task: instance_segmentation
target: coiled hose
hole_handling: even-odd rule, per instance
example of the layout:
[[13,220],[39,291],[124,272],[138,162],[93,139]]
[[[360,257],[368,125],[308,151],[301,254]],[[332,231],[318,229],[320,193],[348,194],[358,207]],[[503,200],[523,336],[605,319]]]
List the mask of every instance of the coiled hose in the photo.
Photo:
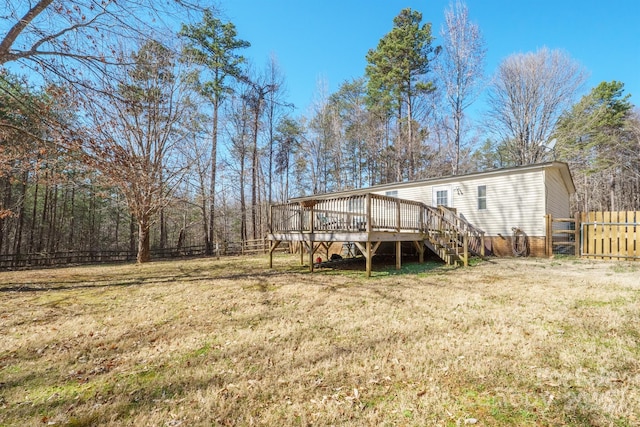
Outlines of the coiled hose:
[[512,251],[514,256],[519,257],[528,256],[528,239],[526,234],[521,229],[517,227],[512,227]]

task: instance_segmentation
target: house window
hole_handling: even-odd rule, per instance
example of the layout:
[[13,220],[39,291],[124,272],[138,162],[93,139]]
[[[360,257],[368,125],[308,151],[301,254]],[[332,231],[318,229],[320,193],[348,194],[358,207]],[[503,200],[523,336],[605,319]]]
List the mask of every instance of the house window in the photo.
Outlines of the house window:
[[398,197],[398,191],[396,190],[389,190],[391,191],[386,191],[385,195],[389,197]]
[[444,206],[448,206],[448,190],[438,190],[436,193],[436,206],[440,206],[440,205]]
[[487,210],[487,206],[486,185],[480,185],[482,186],[478,186],[478,210]]

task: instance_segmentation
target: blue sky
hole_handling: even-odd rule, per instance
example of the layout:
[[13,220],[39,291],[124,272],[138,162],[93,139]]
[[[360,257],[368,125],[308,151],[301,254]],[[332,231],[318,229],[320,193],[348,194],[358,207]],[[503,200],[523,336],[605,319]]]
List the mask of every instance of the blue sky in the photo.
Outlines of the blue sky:
[[[266,64],[270,55],[275,55],[286,78],[288,97],[297,107],[296,114],[305,114],[318,92],[318,80],[327,82],[329,93],[335,92],[342,82],[364,75],[366,51],[376,47],[379,39],[391,30],[393,18],[406,6],[423,13],[423,22],[433,23],[433,34],[438,38],[445,10],[450,5],[450,0],[369,0],[220,0],[220,7],[228,19],[236,25],[240,37],[253,45],[243,53],[259,68]],[[467,0],[470,18],[481,26],[487,49],[486,73],[492,74],[502,60],[511,54],[535,51],[542,47],[563,49],[574,59],[581,63],[590,74],[584,93],[603,81],[617,80],[624,82],[626,93],[632,93],[632,102],[640,107],[640,0],[610,0],[606,1],[586,0]]]

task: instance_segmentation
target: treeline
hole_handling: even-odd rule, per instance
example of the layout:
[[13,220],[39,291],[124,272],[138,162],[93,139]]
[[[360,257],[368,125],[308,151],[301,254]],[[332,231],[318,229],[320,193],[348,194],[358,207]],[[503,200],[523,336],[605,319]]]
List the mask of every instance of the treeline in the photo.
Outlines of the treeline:
[[[210,254],[223,243],[261,239],[268,230],[269,205],[297,196],[555,160],[568,161],[578,190],[574,210],[640,210],[640,118],[621,82],[604,82],[590,90],[584,87],[586,71],[564,52],[546,49],[507,57],[489,79],[484,70],[485,45],[480,28],[470,19],[466,5],[457,2],[445,11],[445,23],[436,36],[418,11],[403,9],[390,25],[390,31],[366,55],[367,64],[362,77],[344,82],[334,94],[320,88],[308,116],[295,116],[286,94],[286,77],[273,57],[260,69],[242,55],[249,44],[217,10],[171,3],[166,5],[147,0],[101,4],[81,0],[68,7],[43,0],[16,7],[2,18],[10,29],[0,37],[0,212],[0,255],[76,251],[137,250],[139,263],[150,259],[152,249],[202,247]],[[176,22],[162,17],[185,17],[180,27],[156,27],[138,18],[140,10],[159,18],[153,23]],[[479,102],[484,112],[469,116],[468,109]],[[31,69],[31,80],[19,72]]]

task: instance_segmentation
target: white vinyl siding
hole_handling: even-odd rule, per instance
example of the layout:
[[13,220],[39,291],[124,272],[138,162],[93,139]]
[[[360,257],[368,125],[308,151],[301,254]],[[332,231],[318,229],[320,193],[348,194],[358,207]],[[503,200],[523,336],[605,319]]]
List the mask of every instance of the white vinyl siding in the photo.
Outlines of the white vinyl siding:
[[547,213],[556,218],[566,218],[570,217],[570,201],[569,191],[566,186],[559,171],[556,169],[548,169],[545,178],[546,195]]
[[[461,195],[457,195],[454,207],[458,209],[458,213],[462,215],[470,222],[483,230],[490,236],[502,235],[510,236],[512,232],[512,227],[518,227],[530,236],[544,236],[545,195],[544,190],[544,172],[540,170],[523,173],[514,173],[501,176],[497,175],[460,183]],[[491,189],[491,194],[498,195],[491,198],[491,203],[487,205],[487,209],[478,210],[478,187],[483,185]]]
[[[399,198],[419,201],[434,207],[437,202],[434,198],[434,188],[451,187],[449,194],[451,207],[467,220],[486,232],[487,236],[511,236],[512,227],[519,227],[530,236],[545,236],[545,216],[548,212],[555,217],[570,217],[569,197],[573,190],[570,174],[563,164],[551,164],[543,167],[513,168],[508,170],[474,174],[467,176],[455,176],[421,182],[397,184],[397,186],[387,186],[383,189],[372,191],[378,194],[383,194],[387,191],[397,189]],[[478,209],[478,186],[487,186],[487,209]]]
[[[447,185],[451,188],[456,188],[455,197],[449,191],[449,197],[453,198],[452,208],[456,208],[458,213],[477,227],[485,231],[488,236],[496,236],[500,234],[506,237],[511,235],[513,227],[519,227],[530,236],[545,236],[545,198],[544,169],[522,171],[514,170],[504,174],[492,174],[488,176],[475,176],[446,179],[447,184],[436,181],[432,183],[417,183],[413,186],[403,185],[398,188],[398,198],[419,201],[431,206],[436,206],[434,188],[440,188]],[[478,210],[478,186],[486,186],[494,196],[487,205],[487,209]],[[378,194],[386,194],[383,190],[378,192]]]

